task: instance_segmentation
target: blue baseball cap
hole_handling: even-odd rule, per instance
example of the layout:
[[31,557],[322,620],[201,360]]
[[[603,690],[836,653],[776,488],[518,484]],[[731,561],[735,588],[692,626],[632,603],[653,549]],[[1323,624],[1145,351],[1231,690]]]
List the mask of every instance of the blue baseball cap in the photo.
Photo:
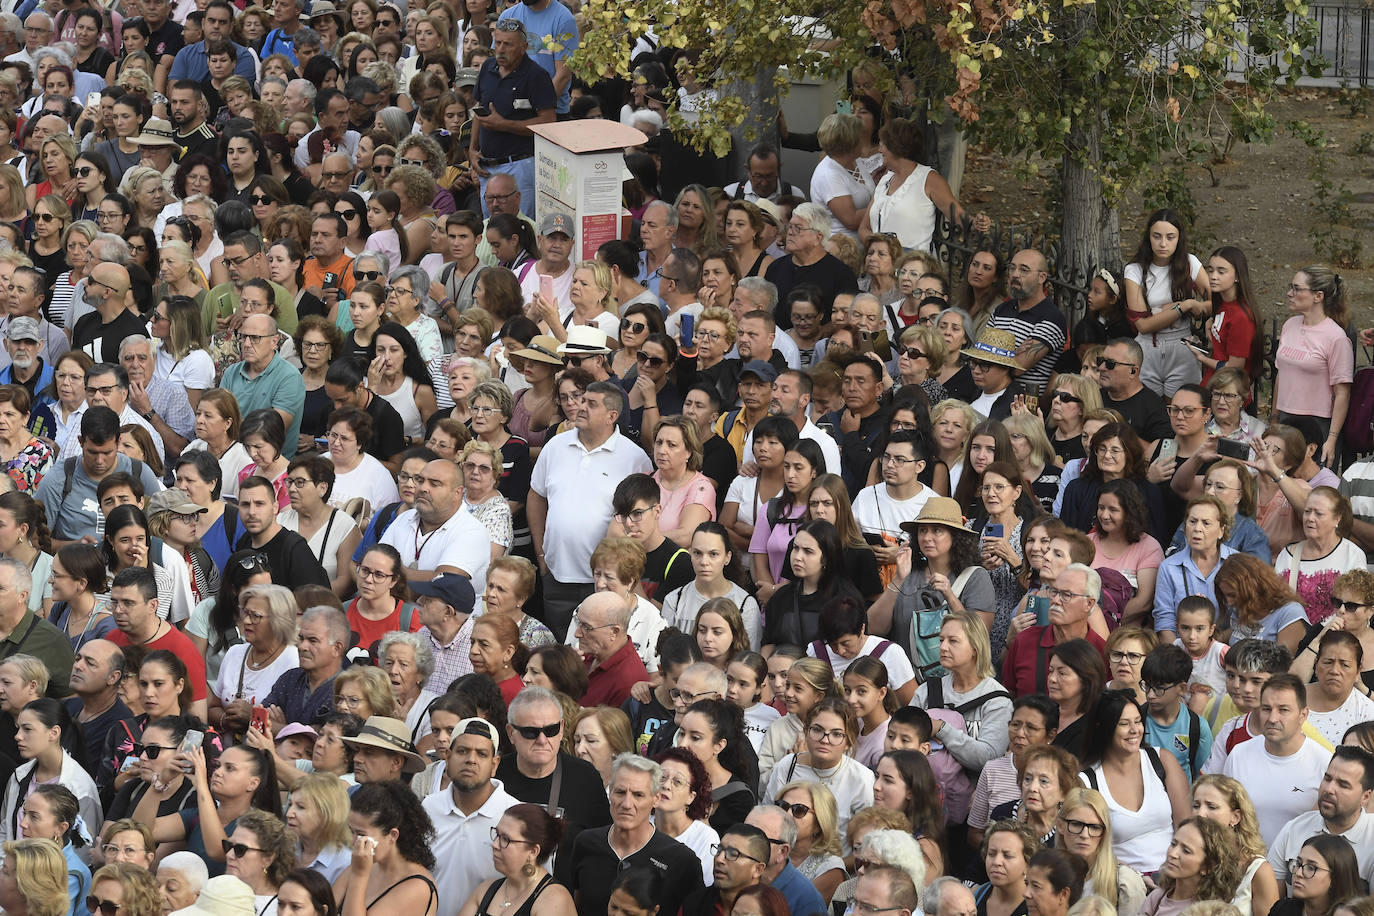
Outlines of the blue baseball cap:
[[411,591],[418,596],[438,597],[461,613],[470,613],[476,604],[476,594],[469,578],[456,574],[442,574],[429,581],[419,581],[411,583]]

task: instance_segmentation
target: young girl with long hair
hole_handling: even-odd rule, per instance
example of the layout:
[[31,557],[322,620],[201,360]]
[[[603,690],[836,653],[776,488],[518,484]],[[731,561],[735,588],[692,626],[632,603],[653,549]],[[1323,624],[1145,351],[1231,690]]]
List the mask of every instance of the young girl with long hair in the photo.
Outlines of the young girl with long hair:
[[862,656],[851,661],[843,675],[843,694],[859,722],[859,735],[854,750],[854,756],[861,763],[871,768],[876,766],[884,751],[888,725],[892,714],[900,704],[896,694],[890,687],[887,667],[879,658]]
[[768,676],[768,662],[758,652],[742,651],[732,658],[726,669],[728,687],[726,699],[740,707],[744,714],[744,726],[746,734],[757,754],[769,726],[780,717],[779,711],[762,700]]
[[840,697],[840,685],[836,682],[831,665],[813,656],[796,659],[789,667],[783,692],[786,714],[769,726],[761,748],[757,754],[761,780],[767,780],[775,764],[795,748],[804,729],[803,721],[815,705],[824,699]]
[[1193,334],[1192,322],[1202,323],[1210,311],[1210,304],[1200,297],[1208,290],[1208,280],[1201,261],[1188,250],[1186,228],[1182,217],[1174,210],[1162,209],[1150,214],[1137,251],[1124,271],[1125,296],[1128,320],[1133,324],[1144,355],[1139,377],[1142,385],[1170,399],[1182,384],[1199,382],[1200,369],[1191,354],[1179,344]]
[[365,249],[387,253],[395,265],[409,263],[410,248],[408,239],[401,226],[399,217],[401,206],[399,195],[389,189],[372,194],[367,204],[367,224],[371,232],[366,241]]
[[1254,307],[1255,295],[1246,257],[1242,250],[1233,246],[1222,246],[1212,252],[1205,267],[1208,278],[1212,316],[1208,330],[1210,354],[1191,347],[1193,355],[1203,367],[1202,385],[1206,385],[1218,368],[1231,367],[1244,371],[1254,381],[1262,368],[1263,344]]
[[1122,276],[1114,271],[1103,268],[1092,277],[1089,289],[1087,314],[1074,326],[1070,339],[1070,349],[1079,366],[1088,347],[1104,344],[1113,339],[1133,336],[1131,325],[1127,320]]

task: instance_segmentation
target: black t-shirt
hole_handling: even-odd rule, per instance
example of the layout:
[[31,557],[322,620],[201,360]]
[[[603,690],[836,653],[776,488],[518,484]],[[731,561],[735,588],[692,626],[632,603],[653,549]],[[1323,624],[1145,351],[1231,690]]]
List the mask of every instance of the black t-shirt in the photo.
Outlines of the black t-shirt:
[[84,62],[79,62],[76,67],[78,71],[97,75],[104,79],[110,65],[115,62],[114,56],[105,48],[97,46]]
[[690,558],[686,550],[666,537],[653,551],[647,551],[645,567],[641,581],[645,598],[662,602],[662,597],[693,580],[694,572]]
[[1066,466],[1070,461],[1086,457],[1086,453],[1082,443],[1082,438],[1078,435],[1063,440],[1055,438],[1055,431],[1047,428],[1046,432],[1056,455],[1061,458]]
[[574,844],[565,883],[575,896],[578,913],[597,914],[606,912],[612,884],[619,873],[630,867],[649,867],[656,871],[662,880],[659,898],[653,901],[660,912],[674,913],[688,897],[703,886],[701,863],[694,852],[681,843],[657,831],[641,849],[622,860],[612,848],[609,839],[610,827],[582,832]]
[[1160,396],[1148,388],[1142,388],[1139,392],[1121,401],[1113,401],[1104,388],[1101,393],[1103,407],[1118,411],[1123,417],[1124,422],[1134,428],[1141,439],[1147,442],[1157,441],[1172,435],[1172,427],[1169,421],[1164,402]]
[[828,321],[831,305],[837,294],[858,292],[857,278],[845,264],[827,252],[818,262],[805,266],[797,266],[790,255],[774,261],[765,272],[765,278],[776,286],[778,294],[778,304],[775,308],[775,318],[778,328],[789,331],[792,326],[789,311],[786,306],[787,295],[797,286],[804,283],[814,284],[821,289],[822,321]]
[[273,538],[261,547],[253,547],[251,534],[245,532],[236,546],[235,550],[252,549],[267,555],[273,583],[293,589],[306,584],[312,584],[330,587],[330,579],[304,538],[296,532],[282,528]]
[[148,53],[153,57],[155,63],[159,63],[162,56],[174,56],[184,47],[183,26],[169,18],[160,26],[151,32],[151,36],[147,48]]
[[701,472],[714,482],[717,496],[717,518],[722,510],[729,487],[738,474],[738,461],[733,447],[722,437],[713,433],[710,439],[703,443],[703,455]]
[[390,403],[380,396],[372,395],[365,409],[372,421],[373,427],[372,441],[366,451],[384,463],[405,449],[404,422],[397,411]]
[[[586,761],[565,753],[560,753],[563,771],[558,802],[560,818],[564,821],[565,833],[557,860],[561,867],[570,857],[574,842],[581,831],[608,825],[610,821],[609,801],[598,771]],[[529,778],[520,772],[514,753],[507,753],[498,765],[497,776],[508,793],[523,802],[547,806],[549,800],[553,775],[539,779]]]
[[125,338],[134,335],[146,335],[146,321],[125,308],[110,323],[103,323],[99,311],[86,314],[77,321],[72,333],[72,349],[84,351],[98,362],[119,363],[119,346]]
[[790,644],[804,646],[817,639],[819,618],[824,607],[844,597],[851,597],[865,605],[864,600],[852,583],[844,576],[836,576],[829,594],[819,590],[809,595],[802,594],[800,582],[787,581],[777,590],[769,601],[766,610],[762,643],[768,645]]
[[675,712],[659,702],[655,693],[651,692],[649,703],[643,703],[632,697],[626,700],[621,708],[629,718],[635,751],[643,755],[650,740],[664,724],[671,725]]

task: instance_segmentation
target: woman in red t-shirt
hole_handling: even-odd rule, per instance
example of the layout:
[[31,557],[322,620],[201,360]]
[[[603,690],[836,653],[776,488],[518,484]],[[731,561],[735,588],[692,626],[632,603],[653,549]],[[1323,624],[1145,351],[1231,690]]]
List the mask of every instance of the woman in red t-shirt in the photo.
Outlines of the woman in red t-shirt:
[[510,617],[504,614],[487,614],[477,619],[473,627],[469,657],[476,673],[489,675],[498,685],[508,705],[525,685],[516,669],[523,668],[528,656],[528,650],[520,643],[518,627]]
[[1192,352],[1203,367],[1202,385],[1206,385],[1217,368],[1232,367],[1245,371],[1253,380],[1261,367],[1261,342],[1253,306],[1255,300],[1246,257],[1240,249],[1233,246],[1223,246],[1212,253],[1205,266],[1209,281],[1213,314],[1208,324],[1211,354],[1207,355],[1192,347]]
[[366,648],[373,654],[372,647],[388,632],[401,630],[412,632],[418,631],[422,625],[418,611],[404,602],[406,583],[402,561],[396,549],[386,544],[378,544],[368,549],[357,569],[358,596],[347,605],[346,614],[351,628],[359,637],[357,645]]

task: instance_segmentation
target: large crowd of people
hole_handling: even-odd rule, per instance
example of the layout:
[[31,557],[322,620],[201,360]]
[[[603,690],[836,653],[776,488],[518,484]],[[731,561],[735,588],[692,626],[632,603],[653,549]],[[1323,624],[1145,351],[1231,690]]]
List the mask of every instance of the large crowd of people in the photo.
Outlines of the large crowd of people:
[[[1342,277],[1317,264],[1293,274],[1269,398],[1256,397],[1266,352],[1245,252],[1223,245],[1203,260],[1178,212],[1153,212],[1123,270],[1098,270],[1081,316],[1057,302],[1045,253],[983,244],[991,221],[959,206],[959,170],[902,75],[901,48],[885,30],[813,136],[778,129],[784,147],[821,153],[805,188],[784,181],[778,145],[742,150],[740,175],[675,139],[668,111],[691,117],[716,95],[696,53],[636,42],[633,78],[583,82],[568,65],[582,38],[576,0],[381,2],[178,0],[23,0],[0,25],[0,730],[0,909],[11,916],[879,916],[1374,916],[1374,462],[1358,459],[1355,341]],[[630,237],[589,244],[574,213],[536,205],[533,127],[603,117],[640,129],[621,183]],[[953,264],[930,253],[939,218],[970,225],[977,250]]]

